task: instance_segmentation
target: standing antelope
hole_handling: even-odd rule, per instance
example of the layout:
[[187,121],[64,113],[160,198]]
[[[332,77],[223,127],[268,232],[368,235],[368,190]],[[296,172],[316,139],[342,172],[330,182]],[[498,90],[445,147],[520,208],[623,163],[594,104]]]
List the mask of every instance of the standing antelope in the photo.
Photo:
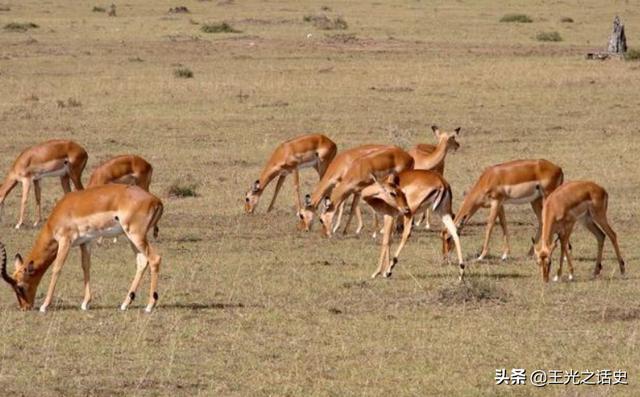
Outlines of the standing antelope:
[[[449,133],[442,131],[435,125],[431,127],[438,142],[437,145],[425,144],[418,144],[407,152],[414,158],[414,169],[421,170],[428,170],[433,171],[443,176],[444,172],[445,158],[448,152],[458,150],[460,146],[456,139],[459,135],[461,128],[456,128],[453,133]],[[426,229],[430,229],[430,209],[428,206],[423,214],[422,220],[416,222],[417,226],[424,220]]]
[[145,159],[136,155],[121,155],[112,158],[98,166],[93,172],[90,178],[87,186],[88,188],[111,183],[118,183],[132,185],[136,185],[149,192],[153,168]]
[[[308,231],[310,230],[314,219],[315,212],[325,196],[330,194],[335,185],[339,183],[347,172],[354,161],[358,158],[364,155],[386,149],[390,150],[394,150],[395,146],[369,144],[371,145],[363,145],[340,152],[333,160],[327,169],[324,175],[316,186],[311,195],[305,195],[305,206],[297,213],[300,219],[299,228]],[[357,234],[362,230],[362,221],[361,214],[357,206],[358,226],[356,233]],[[340,208],[336,226],[339,226],[340,221],[344,204]],[[349,221],[345,227],[345,233],[349,223]]]
[[405,151],[398,147],[394,146],[388,149],[373,152],[360,157],[354,160],[349,169],[343,176],[341,182],[336,185],[331,193],[330,197],[325,197],[323,211],[320,216],[320,221],[323,226],[324,232],[326,236],[330,237],[333,231],[332,229],[333,219],[336,211],[349,196],[353,194],[355,195],[352,205],[352,211],[358,203],[361,190],[374,182],[374,178],[384,178],[391,174],[397,174],[405,170],[413,168],[413,159]]
[[124,233],[129,240],[132,248],[136,254],[137,270],[127,296],[121,306],[121,310],[125,310],[134,299],[137,288],[148,265],[151,269],[150,296],[145,311],[151,312],[158,300],[157,287],[161,258],[147,241],[147,234],[152,228],[157,235],[157,225],[164,207],[158,198],[139,187],[117,184],[109,184],[67,194],[58,202],[41,230],[31,251],[24,260],[18,253],[15,261],[16,269],[12,276],[8,275],[6,269],[6,259],[2,261],[1,276],[15,291],[20,309],[27,310],[32,308],[39,282],[51,264],[53,268],[48,290],[40,311],[45,312],[52,300],[57,280],[72,246],[80,246],[82,267],[84,275],[84,298],[80,308],[86,310],[91,299],[90,282],[90,242],[100,236],[111,237]]
[[541,268],[543,281],[548,283],[551,264],[551,256],[558,240],[552,243],[553,236],[558,235],[561,247],[558,271],[553,281],[558,281],[562,274],[563,258],[567,258],[569,269],[569,281],[574,279],[574,271],[569,242],[570,236],[577,221],[581,222],[596,238],[598,244],[596,264],[594,270],[594,276],[598,276],[602,269],[602,259],[605,234],[610,239],[616,254],[621,274],[625,273],[625,263],[620,253],[616,234],[610,226],[606,215],[608,203],[608,194],[603,188],[593,182],[585,181],[577,181],[564,184],[558,188],[546,198],[542,212],[542,232],[540,240],[535,247],[535,253],[538,264]]
[[[410,236],[413,216],[428,207],[440,216],[443,224],[455,242],[459,266],[459,278],[463,279],[465,266],[462,256],[459,238],[454,224],[452,210],[452,195],[450,186],[440,174],[431,171],[421,170],[406,170],[397,175],[392,182],[377,183],[362,190],[362,198],[379,213],[384,214],[383,238],[378,267],[371,277],[374,278],[381,273],[385,277],[389,277],[398,260],[399,255]],[[401,214],[404,218],[404,227],[401,241],[392,260],[389,259],[391,238],[395,223],[395,218]]]
[[266,212],[270,212],[274,204],[280,189],[287,175],[293,173],[295,193],[295,199],[296,211],[299,211],[302,206],[300,199],[299,186],[299,169],[307,167],[315,168],[321,179],[337,152],[337,147],[335,143],[324,135],[314,134],[297,137],[280,144],[274,151],[262,171],[258,180],[256,180],[245,196],[245,212],[249,214],[253,213],[265,188],[274,178],[278,177],[273,197]]
[[25,150],[15,160],[4,182],[0,188],[0,216],[2,211],[5,198],[20,181],[22,185],[22,195],[19,219],[14,228],[19,229],[23,224],[29,190],[33,184],[36,203],[36,220],[34,227],[42,220],[41,207],[41,195],[40,178],[60,176],[63,189],[65,193],[71,192],[70,179],[78,191],[83,189],[81,175],[88,159],[88,153],[78,144],[69,140],[50,140]]
[[[538,241],[540,234],[543,199],[563,183],[563,172],[561,168],[546,160],[540,159],[538,160],[518,160],[492,166],[486,169],[464,199],[460,209],[455,218],[455,223],[459,233],[479,208],[490,208],[490,213],[488,217],[482,251],[477,259],[482,260],[487,255],[490,238],[496,219],[499,219],[504,237],[504,248],[502,260],[507,260],[510,250],[506,219],[504,211],[504,204],[525,204],[529,203],[532,207],[538,221],[538,227],[534,241]],[[445,255],[450,251],[449,237],[445,231],[443,235],[443,244]]]

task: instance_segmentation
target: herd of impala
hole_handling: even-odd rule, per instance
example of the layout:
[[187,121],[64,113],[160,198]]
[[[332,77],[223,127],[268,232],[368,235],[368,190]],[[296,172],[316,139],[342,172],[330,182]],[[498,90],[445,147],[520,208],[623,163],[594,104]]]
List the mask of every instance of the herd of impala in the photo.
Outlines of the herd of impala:
[[[346,202],[353,195],[343,234],[347,232],[354,213],[358,223],[356,234],[364,229],[359,201],[363,199],[374,212],[374,238],[379,230],[377,213],[383,216],[382,244],[378,266],[372,277],[382,274],[389,277],[414,227],[423,222],[429,229],[431,213],[438,215],[444,228],[442,232],[443,253],[446,258],[454,244],[462,280],[465,268],[459,233],[479,208],[490,208],[483,245],[479,259],[485,258],[494,224],[499,220],[504,236],[503,261],[507,258],[510,250],[504,204],[530,204],[538,220],[538,228],[532,247],[546,283],[549,279],[552,252],[559,241],[561,249],[558,270],[554,280],[561,278],[563,259],[568,259],[569,280],[574,279],[569,239],[575,223],[579,220],[596,237],[598,244],[595,277],[600,273],[605,236],[609,237],[614,247],[622,274],[626,270],[615,235],[606,218],[608,195],[604,189],[593,182],[583,181],[566,182],[561,168],[546,160],[518,160],[492,166],[486,169],[466,195],[458,212],[454,216],[451,187],[443,176],[447,152],[458,150],[460,127],[448,133],[432,125],[437,145],[419,144],[407,152],[397,146],[369,144],[338,152],[336,144],[326,136],[318,134],[300,136],[282,143],[275,150],[245,197],[245,212],[253,213],[265,188],[277,177],[275,190],[267,211],[272,209],[286,176],[292,172],[299,229],[310,231],[316,215],[327,237],[339,230]],[[42,219],[40,178],[59,177],[65,194],[56,204],[40,231],[30,252],[24,259],[17,253],[13,275],[8,275],[6,248],[0,241],[1,276],[14,290],[21,310],[32,309],[40,280],[49,267],[53,268],[49,287],[39,311],[45,312],[52,301],[58,276],[72,247],[79,246],[84,277],[84,297],[80,308],[86,310],[91,299],[90,278],[90,244],[93,240],[125,234],[136,256],[136,273],[121,308],[125,311],[133,300],[144,272],[149,266],[151,275],[150,292],[146,311],[151,313],[158,300],[157,285],[161,258],[148,240],[150,230],[156,238],[163,207],[161,200],[149,192],[153,168],[147,161],[136,155],[117,156],[98,166],[93,172],[85,190],[81,178],[89,156],[78,143],[67,140],[51,140],[25,150],[17,157],[0,188],[0,216],[7,196],[21,182],[22,192],[17,230],[23,225],[29,192],[33,186],[36,203],[36,227]],[[300,199],[299,168],[314,167],[320,179],[313,192]],[[399,225],[402,230],[401,242],[391,259],[390,254],[391,237]],[[71,181],[77,191],[71,193]],[[422,220],[413,219],[421,214]]]

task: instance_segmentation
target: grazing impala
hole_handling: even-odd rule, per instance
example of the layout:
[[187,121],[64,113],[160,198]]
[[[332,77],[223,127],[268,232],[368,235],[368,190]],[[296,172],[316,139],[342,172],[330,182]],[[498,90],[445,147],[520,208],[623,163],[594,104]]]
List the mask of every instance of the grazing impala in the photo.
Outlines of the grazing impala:
[[29,190],[33,184],[36,202],[36,220],[34,227],[42,220],[41,207],[41,195],[40,178],[60,176],[64,192],[67,193],[71,190],[70,179],[78,191],[83,189],[81,175],[88,158],[87,152],[77,143],[67,140],[51,140],[25,150],[15,160],[4,182],[0,188],[0,215],[6,197],[19,181],[22,185],[22,195],[19,219],[14,228],[19,229],[23,224]]
[[87,186],[88,188],[96,186],[103,185],[110,183],[118,183],[132,185],[136,185],[147,191],[149,191],[153,169],[149,163],[141,157],[134,155],[123,155],[114,157],[97,167],[93,172],[90,178]]
[[[364,155],[385,149],[394,150],[394,146],[370,144],[372,145],[364,145],[346,150],[338,154],[332,161],[324,175],[316,186],[311,195],[305,195],[305,207],[298,212],[298,216],[300,219],[299,228],[308,231],[310,230],[314,219],[315,212],[325,196],[330,194],[335,185],[340,182],[349,169],[354,160]],[[362,227],[362,218],[358,207],[357,206],[358,226],[356,233],[359,233]],[[336,226],[339,225],[343,207],[341,206]],[[348,226],[348,222],[345,228],[345,233]]]
[[380,179],[386,177],[391,174],[397,174],[405,170],[413,168],[413,159],[402,149],[394,146],[388,149],[369,153],[354,160],[349,169],[344,175],[340,183],[335,186],[330,196],[325,198],[323,211],[320,216],[320,222],[322,223],[324,232],[327,236],[331,236],[333,220],[336,211],[341,205],[350,195],[355,194],[354,202],[353,206],[357,205],[360,191],[374,182],[374,178]]
[[[448,152],[453,151],[457,151],[460,146],[456,139],[459,135],[461,128],[456,128],[453,133],[449,133],[442,131],[435,125],[431,127],[438,142],[438,145],[424,144],[418,144],[407,152],[414,158],[414,169],[421,170],[428,170],[436,172],[443,176],[444,172],[445,158]],[[416,222],[417,226],[424,220],[426,229],[430,229],[430,209],[428,205],[423,214],[422,220]]]
[[577,221],[581,222],[596,238],[598,246],[596,264],[594,270],[594,276],[598,276],[602,269],[602,259],[605,234],[610,239],[616,254],[621,274],[625,273],[625,263],[620,253],[616,234],[610,226],[606,215],[608,203],[608,194],[603,188],[593,182],[585,181],[577,181],[564,184],[546,197],[542,213],[542,232],[540,240],[535,247],[535,253],[537,261],[541,268],[543,281],[548,283],[551,264],[551,256],[558,240],[552,243],[553,235],[558,235],[561,247],[558,271],[553,281],[558,281],[562,274],[563,258],[567,258],[569,269],[569,281],[574,279],[574,271],[569,242],[570,236]]
[[[538,241],[540,234],[543,199],[563,183],[563,173],[561,168],[546,160],[518,160],[492,166],[485,170],[470,191],[465,197],[460,209],[455,218],[455,224],[459,232],[479,208],[490,208],[490,212],[487,222],[483,246],[478,260],[482,260],[487,255],[490,238],[496,219],[499,219],[504,237],[504,248],[502,259],[506,260],[510,251],[509,240],[504,209],[504,204],[531,204],[538,221],[538,227],[534,241]],[[450,250],[449,237],[445,232],[443,236],[443,243],[445,254]]]
[[31,251],[24,260],[20,255],[16,255],[16,269],[12,276],[7,275],[5,259],[2,264],[2,277],[15,291],[21,309],[27,310],[32,308],[40,280],[51,265],[53,269],[48,290],[40,311],[44,312],[51,303],[59,274],[72,247],[79,246],[81,253],[81,262],[84,275],[84,297],[81,307],[85,311],[91,299],[90,282],[90,242],[100,236],[111,237],[124,233],[130,241],[131,246],[136,254],[137,270],[129,291],[120,309],[125,310],[134,299],[137,288],[148,265],[151,269],[150,296],[145,311],[150,312],[154,307],[158,299],[157,288],[159,270],[161,258],[147,241],[147,234],[152,228],[157,234],[157,224],[162,214],[163,206],[159,199],[139,187],[117,184],[109,184],[67,194],[58,202],[41,230]]
[[[459,278],[463,279],[465,267],[459,240],[452,214],[452,195],[450,186],[442,176],[435,172],[423,170],[408,170],[402,172],[391,181],[377,183],[366,188],[362,192],[362,198],[379,213],[384,215],[383,241],[378,268],[372,276],[374,278],[381,273],[385,277],[389,277],[398,260],[399,255],[410,235],[413,216],[428,207],[440,216],[443,224],[455,242],[459,265]],[[404,219],[404,227],[401,241],[392,260],[389,259],[391,237],[397,215],[402,215]]]
[[321,179],[337,152],[337,145],[324,135],[314,134],[297,137],[280,144],[274,151],[259,176],[245,196],[245,212],[249,214],[254,211],[265,188],[274,178],[278,177],[273,197],[266,212],[270,212],[274,204],[280,189],[287,175],[293,172],[296,210],[299,211],[301,207],[299,188],[299,168],[314,167]]

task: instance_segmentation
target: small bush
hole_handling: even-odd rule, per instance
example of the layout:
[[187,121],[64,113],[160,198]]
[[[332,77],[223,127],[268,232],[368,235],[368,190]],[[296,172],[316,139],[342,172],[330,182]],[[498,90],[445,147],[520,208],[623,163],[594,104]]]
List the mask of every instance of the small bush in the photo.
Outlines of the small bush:
[[174,70],[174,73],[175,77],[180,78],[193,78],[193,73],[190,69],[186,68],[182,67],[184,68],[179,68]]
[[197,189],[199,185],[188,178],[185,180],[177,180],[172,183],[169,188],[167,192],[169,197],[175,198],[198,197]]
[[341,17],[337,17],[333,19],[324,14],[320,14],[316,15],[307,15],[303,17],[303,21],[311,23],[315,27],[322,30],[347,30],[348,26],[347,22]]
[[79,101],[73,98],[68,98],[66,102],[63,100],[57,100],[56,102],[58,107],[61,108],[72,108],[81,107],[82,103]]
[[624,59],[628,61],[640,61],[640,50],[636,49],[628,49],[626,53],[624,55]]
[[558,32],[554,31],[552,32],[541,32],[536,35],[536,40],[546,42],[558,42],[562,41],[562,38]]
[[572,18],[568,17],[562,17],[560,21],[563,23],[572,23],[575,21]]
[[170,8],[168,12],[171,13],[190,13],[189,9],[185,6],[176,6],[178,7]]
[[8,31],[20,32],[24,32],[30,29],[34,29],[39,27],[37,24],[29,22],[27,23],[20,23],[12,22],[12,23],[5,24],[4,29]]
[[234,28],[226,22],[220,23],[209,23],[201,25],[201,30],[206,33],[241,33],[241,31]]
[[527,15],[525,14],[518,14],[512,13],[514,14],[507,14],[503,16],[500,20],[500,22],[513,23],[530,23],[534,21]]
[[144,62],[144,60],[138,56],[139,57],[132,57],[128,58],[128,61],[131,62],[136,62],[141,63],[139,62]]
[[99,6],[94,6],[92,10],[92,12],[101,13],[105,13],[106,11],[107,10],[103,7]]

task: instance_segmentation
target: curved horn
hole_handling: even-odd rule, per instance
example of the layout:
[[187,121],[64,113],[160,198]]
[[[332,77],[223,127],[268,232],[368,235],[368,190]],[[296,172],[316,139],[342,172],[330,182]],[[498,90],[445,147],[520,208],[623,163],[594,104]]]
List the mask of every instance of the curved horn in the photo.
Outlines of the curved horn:
[[1,275],[4,280],[13,287],[14,286],[16,285],[16,282],[7,272],[6,266],[7,262],[6,250],[4,244],[0,242],[0,251],[1,271]]

